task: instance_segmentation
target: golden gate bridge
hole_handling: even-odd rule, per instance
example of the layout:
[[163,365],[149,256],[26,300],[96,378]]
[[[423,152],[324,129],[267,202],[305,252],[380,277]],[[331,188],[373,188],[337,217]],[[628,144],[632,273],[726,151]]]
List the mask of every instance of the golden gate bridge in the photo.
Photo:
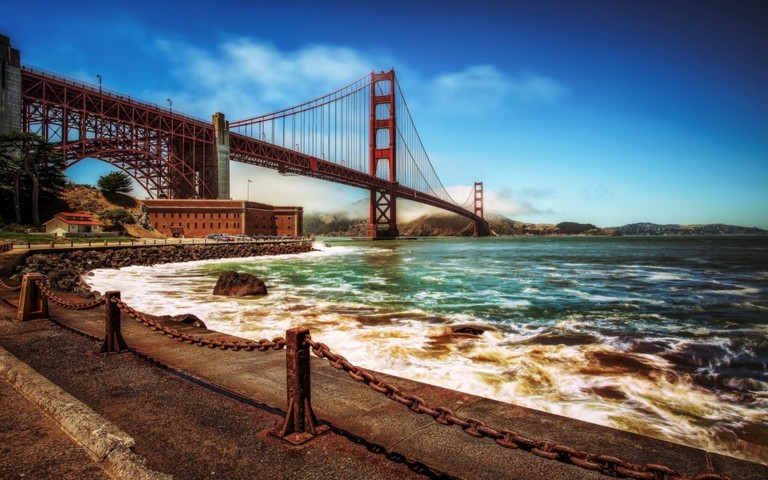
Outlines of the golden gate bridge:
[[476,182],[464,203],[455,202],[441,182],[417,131],[394,71],[372,73],[334,92],[296,106],[265,115],[229,122],[219,113],[214,114],[211,123],[157,105],[145,102],[83,82],[28,66],[21,66],[22,128],[58,145],[71,166],[86,158],[94,158],[110,163],[130,175],[154,198],[229,198],[229,160],[362,188],[370,191],[370,217],[368,233],[371,238],[397,238],[397,198],[414,201],[461,215],[472,221],[477,236],[490,234],[489,224],[484,220],[482,182]]

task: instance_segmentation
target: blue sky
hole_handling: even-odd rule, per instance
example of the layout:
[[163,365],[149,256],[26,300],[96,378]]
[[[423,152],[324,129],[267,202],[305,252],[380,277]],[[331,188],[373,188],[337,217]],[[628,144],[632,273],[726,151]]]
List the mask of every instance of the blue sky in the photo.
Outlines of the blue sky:
[[[163,105],[172,97],[173,109],[205,119],[218,110],[235,120],[288,107],[333,91],[373,70],[395,68],[423,142],[444,184],[462,200],[475,180],[485,182],[487,210],[528,222],[579,221],[606,227],[644,221],[659,223],[726,223],[768,228],[768,2],[735,0],[473,1],[436,0],[244,2],[26,2],[0,0],[0,30],[21,50],[23,63],[95,83],[100,74],[105,88]],[[235,165],[232,177],[232,197],[245,198],[248,177],[254,181],[247,193],[252,200],[305,205],[308,211],[341,209],[367,195],[362,191],[306,178],[285,177],[255,167]],[[110,168],[101,162],[87,160],[67,171],[75,180],[90,183]]]

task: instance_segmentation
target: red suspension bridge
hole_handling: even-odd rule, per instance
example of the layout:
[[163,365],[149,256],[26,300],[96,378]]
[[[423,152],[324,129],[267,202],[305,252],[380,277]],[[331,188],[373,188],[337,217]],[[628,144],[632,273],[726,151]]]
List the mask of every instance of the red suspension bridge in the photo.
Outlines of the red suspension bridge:
[[481,182],[476,182],[466,201],[459,203],[452,198],[440,180],[415,127],[394,71],[372,73],[335,92],[297,106],[269,114],[228,123],[219,112],[210,123],[149,103],[55,74],[24,66],[21,70],[21,111],[22,129],[39,135],[59,145],[71,166],[86,158],[101,159],[128,173],[154,198],[229,198],[229,160],[277,170],[281,172],[308,176],[370,190],[369,236],[373,238],[392,238],[397,236],[397,199],[407,199],[462,215],[473,222],[476,235],[489,235],[490,229],[483,217],[483,191]]

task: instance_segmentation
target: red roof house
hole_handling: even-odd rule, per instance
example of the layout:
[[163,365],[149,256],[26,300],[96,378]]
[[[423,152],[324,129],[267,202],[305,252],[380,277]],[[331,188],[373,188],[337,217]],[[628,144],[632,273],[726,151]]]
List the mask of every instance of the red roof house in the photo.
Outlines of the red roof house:
[[51,233],[57,236],[87,236],[90,234],[102,232],[103,224],[98,221],[89,213],[60,212],[50,220],[44,223],[46,233]]

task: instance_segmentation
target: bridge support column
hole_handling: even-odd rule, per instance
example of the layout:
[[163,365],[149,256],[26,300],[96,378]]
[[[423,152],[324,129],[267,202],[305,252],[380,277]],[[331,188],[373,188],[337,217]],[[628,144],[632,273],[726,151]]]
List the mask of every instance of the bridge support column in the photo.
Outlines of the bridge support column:
[[370,203],[370,220],[368,232],[369,238],[378,239],[391,239],[399,237],[399,232],[396,221],[396,195],[393,187],[391,191],[372,189]]
[[230,199],[230,150],[229,127],[229,122],[225,120],[224,113],[216,112],[212,118],[215,135],[215,142],[217,162],[217,199]]

